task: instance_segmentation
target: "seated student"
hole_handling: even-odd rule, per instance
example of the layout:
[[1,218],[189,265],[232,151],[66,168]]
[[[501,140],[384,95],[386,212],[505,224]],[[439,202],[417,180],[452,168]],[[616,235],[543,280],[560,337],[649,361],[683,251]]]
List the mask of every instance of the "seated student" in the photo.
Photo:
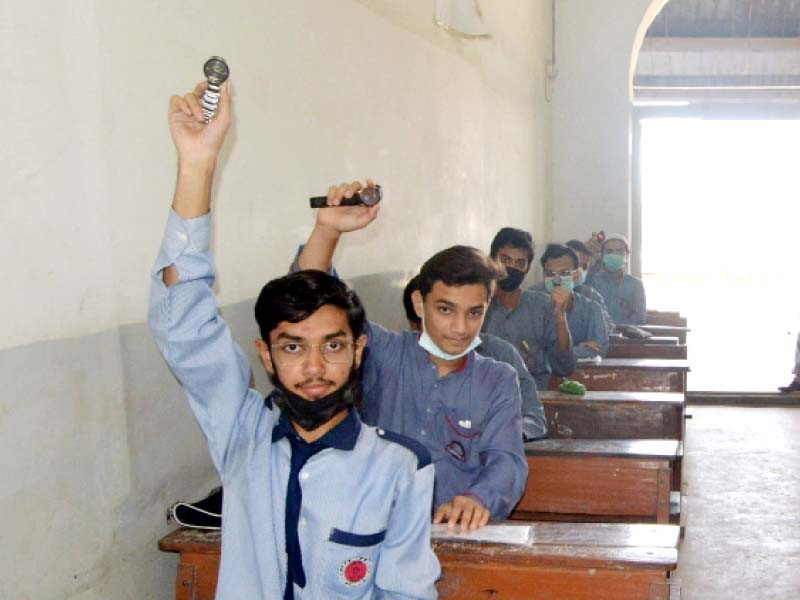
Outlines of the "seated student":
[[576,356],[568,328],[566,309],[570,294],[562,289],[555,289],[551,299],[547,294],[520,288],[533,258],[533,243],[530,234],[522,230],[506,227],[498,232],[491,245],[491,257],[505,268],[506,276],[500,281],[484,321],[483,331],[497,336],[511,343],[520,354],[540,390],[548,389],[550,372],[565,376],[574,372],[576,365]]
[[614,324],[609,314],[602,295],[592,287],[586,283],[587,276],[595,266],[595,256],[589,247],[584,243],[578,240],[574,240],[567,241],[564,245],[572,249],[578,256],[580,267],[580,273],[579,284],[575,286],[574,291],[580,293],[601,305],[609,336],[614,332]]
[[[473,351],[480,342],[478,335],[497,274],[495,265],[476,249],[458,245],[435,254],[420,269],[419,290],[412,294],[417,311],[423,317],[423,334],[390,332],[373,323],[366,324],[367,346],[363,369],[364,402],[363,421],[403,433],[423,443],[429,449],[435,466],[434,523],[445,521],[452,527],[460,521],[462,529],[483,527],[490,519],[506,519],[524,491],[527,475],[527,467],[522,440],[520,391],[516,373],[511,366],[486,358]],[[313,231],[293,268],[328,270],[341,234],[366,227],[376,216],[379,206],[338,206],[343,198],[348,198],[361,189],[359,181],[329,189],[327,202],[333,207],[319,209]]]
[[364,310],[357,296],[338,280],[324,273],[305,271],[270,281],[261,291],[254,311],[262,337],[255,344],[276,389],[267,399],[250,387],[250,367],[219,312],[212,288],[215,277],[210,248],[210,192],[217,156],[231,121],[231,103],[227,87],[223,85],[218,115],[205,126],[199,102],[202,84],[191,94],[171,98],[169,121],[179,160],[177,186],[161,249],[153,271],[149,323],[160,351],[183,387],[195,416],[207,439],[211,457],[224,486],[222,549],[216,596],[217,600],[353,598],[437,598],[434,584],[441,570],[430,546],[430,517],[434,472],[427,450],[411,440],[362,424],[354,407],[361,395],[357,372],[365,344]]
[[581,275],[578,256],[571,248],[557,244],[549,244],[540,258],[543,271],[545,289],[551,295],[558,285],[570,294],[567,309],[567,320],[577,358],[593,358],[597,356],[604,357],[607,353],[609,341],[607,328],[600,305],[579,293],[573,293]]
[[783,393],[789,393],[800,392],[800,333],[798,333],[795,354],[795,364],[793,374],[794,372],[795,377],[789,385],[780,387],[779,391]]
[[[519,354],[510,343],[490,334],[480,333],[481,343],[474,349],[480,354],[511,365],[517,372],[522,402],[522,428],[524,441],[529,441],[547,437],[547,424],[543,406],[539,399],[534,381],[524,364]],[[404,289],[402,298],[407,320],[411,331],[422,333],[422,319],[417,315],[412,298],[413,291],[418,290],[419,276],[417,275],[408,282]]]
[[611,318],[615,324],[639,325],[646,323],[646,303],[644,286],[641,280],[624,272],[624,268],[630,251],[627,239],[621,235],[614,234],[606,236],[601,246],[602,262],[600,267],[590,272],[586,283],[593,287],[602,295]]

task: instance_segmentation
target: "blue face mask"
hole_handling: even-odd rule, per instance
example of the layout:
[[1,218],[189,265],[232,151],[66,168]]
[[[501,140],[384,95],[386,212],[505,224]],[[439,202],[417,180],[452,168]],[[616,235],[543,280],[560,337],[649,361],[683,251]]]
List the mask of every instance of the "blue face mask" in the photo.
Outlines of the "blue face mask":
[[574,282],[571,276],[554,276],[552,277],[546,277],[544,281],[546,291],[551,294],[556,285],[556,284],[565,289],[568,293],[572,293],[574,289]]
[[481,340],[478,333],[474,338],[460,354],[450,354],[441,349],[428,334],[425,325],[424,316],[422,322],[422,332],[419,339],[418,344],[430,354],[440,359],[450,361],[456,360],[464,356],[481,344]]
[[606,269],[611,272],[615,272],[621,270],[625,263],[625,255],[609,254],[605,254],[603,257],[603,263]]

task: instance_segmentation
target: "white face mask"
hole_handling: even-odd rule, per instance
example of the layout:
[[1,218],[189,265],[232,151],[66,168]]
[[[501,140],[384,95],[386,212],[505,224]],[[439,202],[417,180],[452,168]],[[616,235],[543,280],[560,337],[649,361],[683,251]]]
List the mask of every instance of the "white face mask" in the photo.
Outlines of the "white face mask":
[[428,334],[425,325],[424,315],[422,321],[422,332],[419,339],[418,344],[430,354],[440,359],[449,361],[456,360],[464,356],[481,344],[481,339],[478,333],[462,352],[458,354],[450,354],[441,349]]

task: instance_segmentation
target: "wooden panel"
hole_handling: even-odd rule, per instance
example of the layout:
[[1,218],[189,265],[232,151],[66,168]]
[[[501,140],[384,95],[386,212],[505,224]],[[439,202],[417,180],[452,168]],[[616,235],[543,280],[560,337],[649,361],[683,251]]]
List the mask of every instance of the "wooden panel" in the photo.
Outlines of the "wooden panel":
[[[669,511],[671,472],[671,461],[675,460],[677,442],[665,442],[673,448],[666,458],[642,458],[633,453],[629,457],[614,451],[604,456],[601,449],[597,454],[569,450],[559,453],[546,449],[543,455],[537,455],[535,450],[526,449],[529,468],[529,476],[524,493],[511,518],[532,519],[563,519],[565,515],[592,515],[598,522],[607,517],[635,517],[641,521],[669,522]],[[608,443],[600,440],[545,440],[565,443],[588,442],[603,446]]]
[[682,439],[684,427],[684,395],[679,393],[626,392],[627,391],[590,391],[581,397],[553,391],[540,392],[539,397],[543,404],[551,438],[610,439]]
[[673,326],[686,327],[688,323],[686,318],[682,317],[679,312],[671,311],[656,311],[648,310],[646,314],[646,320],[647,324]]
[[[689,362],[684,360],[639,359],[609,358],[597,363],[579,363],[575,372],[568,378],[580,381],[590,390],[604,391],[619,390],[661,392],[686,392],[686,374],[689,370]],[[556,390],[562,379],[558,377],[550,377],[550,389]]]
[[[444,575],[438,586],[442,598],[465,600],[472,598],[558,600],[653,600],[649,590],[667,580],[668,573],[676,568],[679,528],[671,525],[531,523],[533,534],[530,543],[524,546],[458,542],[434,542],[433,547],[442,564]],[[158,542],[162,550],[182,553],[178,582],[185,581],[186,565],[193,565],[195,585],[192,592],[196,600],[212,600],[219,560],[220,533],[181,529],[170,534]],[[177,595],[180,600],[188,597]]]
[[193,565],[180,562],[177,569],[176,588],[176,600],[197,600],[195,589],[195,570]]
[[662,344],[613,344],[609,346],[607,353],[607,358],[641,358],[664,359],[676,359],[683,360],[687,359],[688,355],[687,345],[683,344],[670,345]]

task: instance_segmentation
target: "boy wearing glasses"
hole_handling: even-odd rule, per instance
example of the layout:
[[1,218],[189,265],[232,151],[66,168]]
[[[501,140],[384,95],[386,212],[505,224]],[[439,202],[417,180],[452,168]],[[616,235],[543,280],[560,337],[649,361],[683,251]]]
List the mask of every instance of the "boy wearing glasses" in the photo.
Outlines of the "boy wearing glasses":
[[576,291],[580,281],[580,265],[578,255],[568,246],[557,244],[549,244],[540,258],[544,277],[544,290],[550,295],[559,287],[570,294],[566,310],[569,329],[578,359],[584,358],[605,357],[609,343],[608,332],[601,305]]
[[223,85],[218,115],[205,126],[199,100],[205,85],[182,97],[172,96],[168,120],[179,158],[177,186],[161,249],[153,271],[149,323],[159,349],[183,387],[196,418],[207,439],[211,455],[224,487],[222,550],[216,596],[217,600],[352,598],[435,599],[439,566],[430,546],[430,514],[434,473],[426,448],[406,438],[362,424],[354,408],[360,400],[358,372],[366,339],[364,333],[365,313],[358,297],[336,278],[317,271],[295,273],[269,282],[259,295],[255,311],[261,337],[255,346],[276,388],[267,399],[250,386],[250,367],[219,312],[212,288],[215,276],[210,250],[210,193],[217,156],[231,122],[231,100]]
[[586,283],[597,290],[603,297],[612,321],[616,324],[640,325],[646,323],[646,302],[644,286],[641,280],[624,272],[630,252],[629,244],[626,237],[618,234],[611,234],[606,237],[601,246],[602,260],[600,267],[591,271],[587,279]]
[[554,289],[550,297],[544,293],[520,288],[522,282],[529,269],[534,255],[532,238],[528,232],[506,226],[497,233],[491,245],[491,257],[505,268],[505,277],[498,282],[498,289],[489,307],[482,331],[507,340],[517,349],[540,390],[548,389],[551,371],[563,376],[573,373],[576,366],[576,356],[567,322],[567,310],[570,294],[560,286]]

